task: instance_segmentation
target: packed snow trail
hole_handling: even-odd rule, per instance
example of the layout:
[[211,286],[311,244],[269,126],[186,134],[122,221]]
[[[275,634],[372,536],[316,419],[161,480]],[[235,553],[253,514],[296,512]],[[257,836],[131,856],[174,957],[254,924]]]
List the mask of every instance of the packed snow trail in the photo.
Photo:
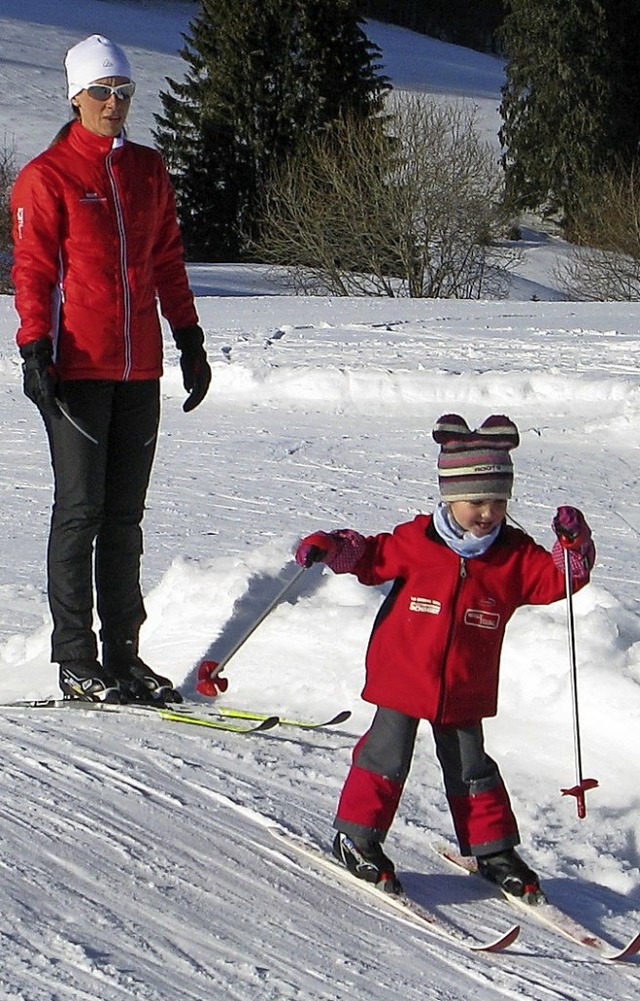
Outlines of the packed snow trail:
[[[0,753],[5,763],[0,790],[3,803],[3,878],[0,890],[5,948],[0,983],[6,997],[23,996],[36,1001],[53,996],[110,999],[210,998],[307,999],[423,998],[427,985],[431,998],[452,999],[461,996],[484,999],[521,998],[621,1001],[635,997],[638,974],[587,960],[557,938],[529,927],[518,944],[502,956],[468,956],[464,950],[434,942],[360,900],[358,895],[286,862],[265,827],[275,820],[308,832],[327,831],[335,794],[334,758],[346,765],[351,739],[321,732],[299,737],[265,734],[252,738],[216,735],[216,741],[169,732],[154,720],[132,722],[130,718],[75,714],[61,733],[60,715],[16,711],[14,718],[0,718]],[[441,873],[429,857],[428,832],[401,823],[396,844],[400,870],[412,893],[441,909],[471,934],[478,921],[498,931],[506,914],[467,890],[466,881]],[[30,988],[23,993],[27,970]]]

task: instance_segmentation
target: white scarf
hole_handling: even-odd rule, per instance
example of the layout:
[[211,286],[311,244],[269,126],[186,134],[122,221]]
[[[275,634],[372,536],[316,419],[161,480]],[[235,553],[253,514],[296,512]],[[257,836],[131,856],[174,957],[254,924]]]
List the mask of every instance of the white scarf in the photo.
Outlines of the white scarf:
[[488,535],[477,537],[472,533],[461,528],[451,514],[447,503],[439,502],[434,511],[433,519],[435,529],[447,546],[459,555],[466,558],[473,558],[485,553],[498,536],[503,523],[498,524]]

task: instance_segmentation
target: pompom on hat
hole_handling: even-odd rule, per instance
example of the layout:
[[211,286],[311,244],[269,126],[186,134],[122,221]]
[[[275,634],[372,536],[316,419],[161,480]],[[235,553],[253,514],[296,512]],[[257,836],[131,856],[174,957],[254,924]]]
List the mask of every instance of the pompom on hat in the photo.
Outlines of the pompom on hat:
[[513,482],[513,466],[510,451],[519,445],[519,434],[516,426],[506,415],[493,415],[487,418],[478,429],[471,430],[464,419],[456,414],[447,414],[438,419],[432,433],[434,439],[441,447],[438,459],[438,473],[440,492],[443,501],[498,499],[505,500],[511,497]]
[[131,68],[127,55],[120,47],[102,35],[95,34],[88,37],[68,50],[64,62],[67,79],[69,101],[96,80],[113,77],[124,77],[131,81]]

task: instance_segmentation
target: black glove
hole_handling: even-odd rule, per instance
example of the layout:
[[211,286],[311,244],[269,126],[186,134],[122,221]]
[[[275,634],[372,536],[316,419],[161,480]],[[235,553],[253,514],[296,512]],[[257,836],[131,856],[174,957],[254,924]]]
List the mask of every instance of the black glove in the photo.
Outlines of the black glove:
[[21,346],[19,350],[23,360],[23,389],[25,394],[39,409],[44,416],[59,418],[61,413],[56,396],[57,379],[53,362],[53,346],[50,337],[43,337]]
[[211,371],[204,348],[204,334],[199,324],[174,330],[174,339],[180,354],[180,363],[183,376],[183,384],[189,395],[183,406],[183,412],[190,412],[201,403],[207,393],[211,380]]

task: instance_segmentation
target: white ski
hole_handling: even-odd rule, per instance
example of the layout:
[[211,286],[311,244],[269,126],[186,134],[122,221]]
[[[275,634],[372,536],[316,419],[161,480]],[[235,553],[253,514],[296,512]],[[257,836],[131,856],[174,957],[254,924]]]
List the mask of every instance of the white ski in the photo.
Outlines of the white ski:
[[[495,886],[495,890],[506,900],[511,907],[532,918],[546,927],[563,935],[579,945],[596,951],[601,958],[610,962],[623,961],[640,952],[640,933],[631,938],[624,947],[616,947],[604,940],[547,899],[542,891],[534,900],[516,897]],[[472,875],[479,875],[475,858],[460,855],[455,849],[445,844],[433,844],[433,848],[437,855],[459,871]]]
[[514,943],[520,931],[519,925],[513,925],[503,934],[487,942],[481,942],[465,934],[453,924],[423,906],[405,894],[398,896],[380,890],[373,884],[356,878],[334,858],[321,848],[298,835],[281,827],[272,826],[268,828],[272,836],[287,848],[309,860],[314,866],[323,868],[355,892],[360,891],[379,906],[390,909],[401,915],[403,919],[429,933],[475,952],[499,952]]

